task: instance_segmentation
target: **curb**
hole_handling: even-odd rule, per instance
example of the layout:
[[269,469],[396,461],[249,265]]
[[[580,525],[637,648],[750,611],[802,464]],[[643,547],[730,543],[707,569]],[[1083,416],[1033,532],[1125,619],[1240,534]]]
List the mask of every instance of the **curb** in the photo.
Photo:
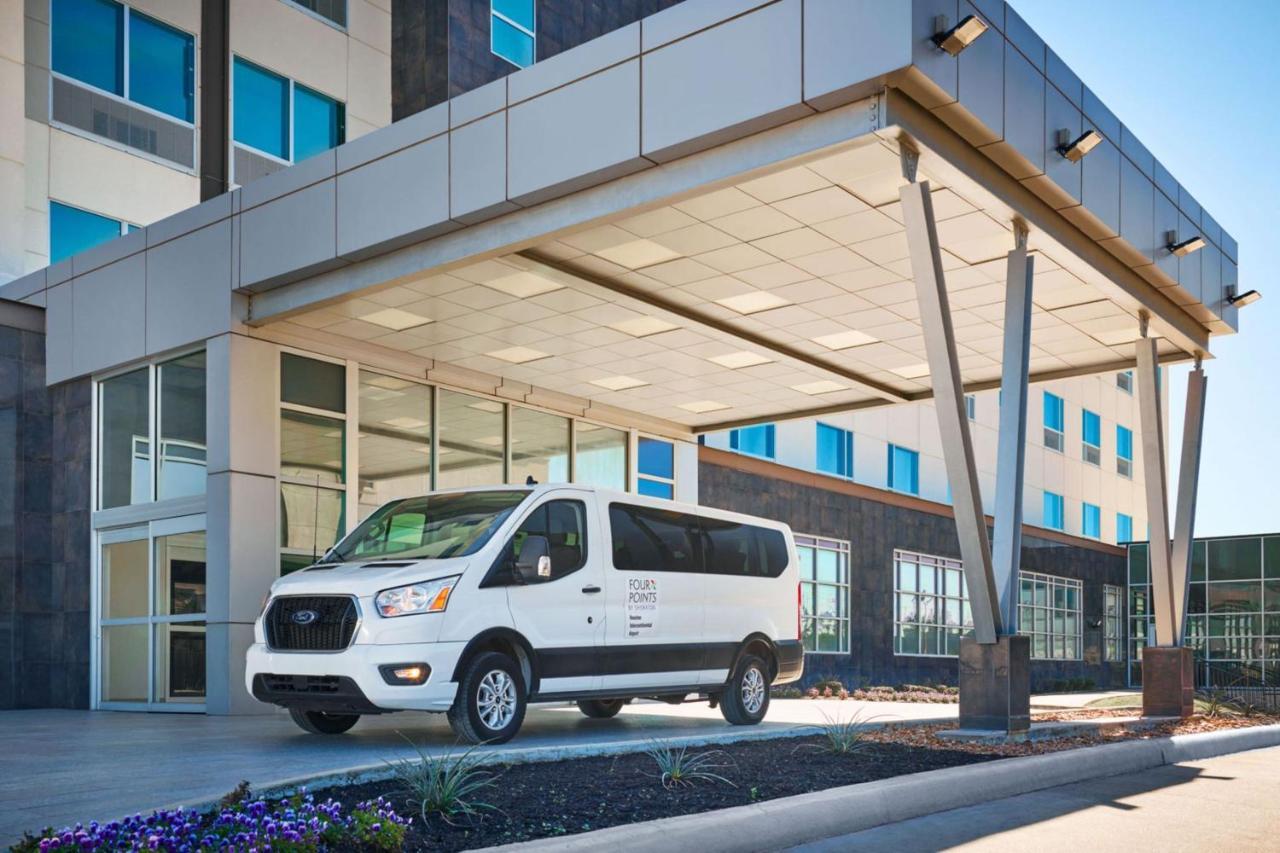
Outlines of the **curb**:
[[567,837],[538,840],[488,849],[494,851],[593,851],[605,849],[635,853],[668,853],[672,850],[695,849],[702,853],[742,853],[746,851],[774,851],[857,832],[886,824],[1096,778],[1146,770],[1165,765],[1280,745],[1280,724],[1249,728],[1126,742],[1039,755],[1008,758],[978,764],[924,772],[725,809],[603,829]]

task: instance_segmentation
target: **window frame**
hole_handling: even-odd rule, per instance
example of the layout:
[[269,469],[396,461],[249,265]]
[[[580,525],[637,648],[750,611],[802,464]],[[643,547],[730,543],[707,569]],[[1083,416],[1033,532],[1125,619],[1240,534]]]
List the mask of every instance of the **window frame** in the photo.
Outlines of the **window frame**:
[[[886,486],[889,491],[915,496],[919,496],[919,462],[920,456],[919,451],[900,445],[891,443],[887,443],[888,455]],[[895,477],[895,467],[894,463],[895,451],[901,451],[910,455],[912,462],[910,477],[910,484],[911,488],[906,490],[898,488],[894,485]]]
[[[48,204],[78,211],[118,223],[120,229],[118,236],[124,236],[142,226],[115,217],[93,211],[81,206],[50,198]],[[53,242],[52,211],[51,206],[49,218],[49,252],[50,264],[56,263],[61,260],[74,256],[77,252],[55,259],[53,255]],[[80,249],[81,253],[89,249]],[[100,243],[94,245],[104,245]]]
[[[1118,545],[1124,545],[1133,541],[1133,517],[1129,514],[1116,512],[1116,540]],[[1122,537],[1121,532],[1121,518],[1126,521],[1128,528],[1127,534]]]
[[[1037,572],[1018,570],[1019,591],[1018,608],[1018,633],[1031,639],[1031,660],[1083,660],[1083,584],[1080,580]],[[1075,590],[1077,606],[1073,609],[1056,607],[1056,589]],[[1068,628],[1059,633],[1053,627],[1055,616],[1063,613],[1064,626],[1068,615],[1075,614],[1076,630],[1073,634]],[[1059,638],[1064,640],[1064,649],[1067,642],[1074,641],[1073,653],[1062,655],[1055,654]],[[1024,581],[1032,584],[1032,603],[1023,604],[1021,594]],[[1035,611],[1044,611],[1046,630],[1040,631],[1034,629]],[[1049,651],[1047,655],[1037,655],[1035,649],[1037,637],[1044,637]],[[1046,604],[1035,603],[1035,590],[1043,587],[1046,592]],[[1028,620],[1024,619],[1024,610],[1032,615],[1032,627],[1028,629]]]
[[[1042,490],[1043,497],[1042,510],[1042,525],[1047,529],[1065,532],[1065,499],[1063,495],[1046,490]],[[1059,517],[1057,525],[1051,524],[1047,512],[1051,498],[1056,502],[1056,512]]]
[[[1101,539],[1101,508],[1099,505],[1090,503],[1086,501],[1081,501],[1082,515],[1082,520],[1081,524],[1082,534],[1085,538]],[[1096,528],[1094,532],[1090,533],[1090,518],[1092,514],[1096,523]]]
[[967,417],[969,421],[976,422],[976,394],[965,394],[965,405]]
[[[1116,471],[1118,475],[1129,479],[1133,479],[1133,431],[1129,428],[1117,423],[1116,428]],[[1128,447],[1127,455],[1122,453],[1122,449],[1126,443]],[[1126,436],[1125,441],[1121,441],[1122,436]]]
[[[507,587],[540,586],[551,584],[577,573],[587,566],[590,556],[590,523],[587,502],[581,498],[551,496],[530,508],[515,526],[480,585],[481,588],[500,586]],[[580,556],[575,566],[561,574],[544,579],[538,579],[531,582],[517,577],[513,571],[504,577],[504,569],[509,565],[513,567],[517,554],[514,548],[515,539],[525,525],[530,522],[534,515],[556,503],[566,503],[576,505],[579,509],[582,522]]]
[[286,4],[295,8],[303,13],[344,33],[348,33],[349,27],[350,3],[346,0],[342,0],[343,12],[344,19],[347,23],[340,23],[322,14],[315,10],[308,8],[297,0],[285,0]]
[[[798,557],[800,548],[811,548],[814,552],[814,577],[805,579],[802,564],[799,569],[800,575],[799,583],[801,599],[803,603],[806,586],[812,588],[816,603],[818,588],[835,588],[837,599],[845,601],[844,616],[824,617],[817,615],[805,616],[801,604],[800,623],[800,640],[805,654],[823,654],[848,655],[851,650],[852,611],[851,558],[851,542],[834,538],[797,533],[793,535]],[[814,636],[817,637],[816,624],[820,620],[835,621],[837,630],[837,650],[821,650],[805,646],[806,626],[809,622],[815,623]],[[820,551],[834,552],[837,556],[837,581],[818,580],[816,575],[817,555]]]
[[[1103,660],[1107,662],[1121,662],[1125,661],[1123,627],[1126,622],[1125,604],[1126,600],[1124,588],[1111,584],[1104,584],[1102,620],[1103,624]],[[1108,608],[1112,606],[1114,598],[1115,614],[1108,613]]]
[[[488,3],[490,7],[489,21],[490,25],[490,36],[489,45],[491,54],[518,69],[530,66],[537,63],[537,33],[538,27],[537,4],[536,0],[530,0],[533,14],[533,26],[532,30],[520,24],[498,10],[492,0]],[[492,22],[496,18],[531,38],[532,42],[532,59],[528,66],[523,66],[496,50],[494,42],[495,29]]]
[[1133,370],[1116,372],[1116,387],[1122,392],[1132,396],[1134,379]]
[[[852,430],[817,421],[815,425],[815,470],[826,475],[838,477],[849,480],[854,479],[854,462],[853,449],[855,436]],[[839,450],[837,454],[837,466],[843,468],[838,472],[823,467],[821,454],[822,442],[822,437],[824,430],[834,434],[834,438],[839,442]],[[838,457],[843,457],[843,466],[838,465],[842,459]]]
[[[1065,402],[1063,398],[1045,389],[1042,400],[1043,414],[1043,443],[1046,448],[1059,453],[1063,453],[1065,448]],[[1056,412],[1057,427],[1050,426],[1048,415],[1051,400],[1055,402],[1053,407]]]
[[[730,449],[741,454],[757,458],[772,460],[776,459],[776,426],[771,423],[766,423],[731,429],[729,436]],[[744,433],[748,433],[753,439],[758,434],[763,440],[765,453],[758,453],[741,447]]]
[[[944,651],[934,652],[920,651],[925,627],[939,631],[940,646],[945,648],[945,632],[958,629],[961,640],[973,627],[972,613],[967,593],[967,583],[961,559],[945,557],[895,547],[891,563],[893,595],[893,655],[902,657],[955,658],[959,655]],[[928,592],[918,589],[904,589],[901,583],[901,564],[905,562],[916,566],[916,587],[922,586],[919,581],[921,567],[928,566],[935,574],[934,590]],[[902,651],[899,642],[899,632],[904,625],[916,627],[917,631],[916,651]],[[958,596],[949,594],[945,588],[939,590],[936,579],[954,571],[959,573],[960,591]],[[916,598],[916,619],[908,621],[903,619],[902,599],[905,595]],[[960,624],[955,626],[947,624],[945,615],[948,602],[956,602],[960,611]],[[926,622],[923,618],[923,601],[927,597],[934,603],[935,620]]]
[[[645,433],[635,433],[634,444],[634,452],[630,454],[634,459],[634,487],[629,491],[642,496],[662,500],[675,500],[677,493],[677,482],[679,465],[676,452],[676,443],[672,440]],[[654,441],[667,444],[671,448],[672,458],[672,476],[667,478],[660,475],[647,473],[641,470],[640,445],[645,440]],[[670,487],[671,497],[667,498],[661,496],[645,494],[639,490],[641,481],[646,481]]]
[[[241,186],[236,180],[234,173],[235,150],[237,146],[255,155],[286,167],[296,164],[296,138],[297,126],[295,113],[296,91],[299,87],[333,102],[340,109],[340,139],[335,148],[346,143],[346,103],[315,88],[298,82],[293,78],[261,63],[231,52],[229,72],[231,76],[230,95],[228,109],[229,118],[228,141],[229,149],[230,179],[232,186]],[[236,138],[235,117],[236,88],[234,84],[235,66],[238,61],[283,80],[287,85],[288,94],[287,125],[288,158],[285,159]]]
[[[1082,443],[1082,460],[1086,463],[1100,468],[1102,447],[1101,443],[1102,427],[1102,421],[1099,414],[1088,409],[1082,407],[1081,411]],[[1090,425],[1091,421],[1096,426],[1097,438],[1097,443],[1089,442]]]

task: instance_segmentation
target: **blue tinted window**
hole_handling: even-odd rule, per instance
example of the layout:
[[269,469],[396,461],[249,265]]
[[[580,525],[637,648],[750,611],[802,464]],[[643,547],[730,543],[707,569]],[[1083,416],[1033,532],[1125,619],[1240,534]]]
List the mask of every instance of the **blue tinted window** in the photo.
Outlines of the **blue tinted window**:
[[648,438],[641,437],[638,442],[638,472],[642,475],[648,475],[668,479],[674,479],[673,445],[669,442]]
[[666,483],[640,478],[637,484],[637,490],[640,494],[653,497],[669,499],[673,499],[673,487],[671,483]]
[[1132,541],[1132,536],[1133,522],[1131,516],[1123,513],[1117,513],[1116,520],[1116,542],[1122,544]]
[[816,464],[819,471],[849,478],[853,477],[853,462],[852,455],[853,435],[850,431],[819,423],[816,426],[817,459]]
[[286,79],[236,57],[234,64],[233,84],[234,88],[234,140],[283,159],[289,159],[289,83]]
[[1097,447],[1101,447],[1101,441],[1100,437],[1101,433],[1100,418],[1097,414],[1086,409],[1082,411],[1082,433],[1084,443]]
[[730,448],[741,452],[772,459],[775,455],[775,426],[771,424],[765,424],[735,429],[730,432]]
[[918,495],[919,487],[918,468],[919,462],[918,452],[890,444],[888,448],[888,487],[894,490]]
[[526,67],[534,63],[534,37],[518,29],[497,16],[493,16],[491,20],[492,32],[491,49],[493,53],[519,67]]
[[1062,496],[1045,490],[1043,494],[1043,523],[1047,529],[1064,530],[1064,501]]
[[1100,507],[1086,502],[1082,504],[1082,531],[1084,536],[1088,537],[1097,538],[1101,538],[1101,516]]
[[1044,413],[1043,418],[1045,428],[1062,432],[1064,427],[1064,411],[1063,400],[1055,395],[1046,391],[1043,399]]
[[54,263],[117,237],[121,236],[121,222],[113,219],[55,202],[50,202],[50,263]]
[[194,122],[194,40],[191,36],[136,12],[131,12],[129,19],[129,98],[134,101],[188,122]]
[[534,0],[492,0],[491,7],[493,12],[503,15],[513,23],[531,32],[535,31],[534,20]]
[[294,143],[293,160],[297,162],[340,145],[344,140],[344,106],[334,100],[300,85],[295,85],[294,104]]
[[51,11],[52,70],[111,93],[123,96],[123,6],[109,0],[53,0]]
[[1118,458],[1132,461],[1133,452],[1132,448],[1133,436],[1132,431],[1125,427],[1117,425],[1116,432],[1116,453]]

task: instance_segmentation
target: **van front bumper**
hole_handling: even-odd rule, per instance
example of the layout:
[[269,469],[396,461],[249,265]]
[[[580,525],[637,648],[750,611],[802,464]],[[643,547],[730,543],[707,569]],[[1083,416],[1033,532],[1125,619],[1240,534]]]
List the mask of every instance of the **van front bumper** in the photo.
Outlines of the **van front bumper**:
[[[261,643],[254,643],[246,654],[245,686],[249,693],[261,701],[286,707],[334,712],[368,714],[401,710],[447,711],[453,702],[458,686],[451,680],[459,658],[465,647],[465,643],[435,643],[384,645],[358,644],[336,653],[276,651]],[[379,667],[405,664],[425,664],[430,667],[430,675],[422,685],[388,684]]]

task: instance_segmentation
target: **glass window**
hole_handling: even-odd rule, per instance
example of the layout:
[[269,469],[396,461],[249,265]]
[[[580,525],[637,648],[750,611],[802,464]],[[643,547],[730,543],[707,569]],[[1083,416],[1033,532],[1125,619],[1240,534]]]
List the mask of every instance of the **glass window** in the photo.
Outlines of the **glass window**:
[[281,398],[283,402],[336,412],[346,412],[346,367],[341,364],[308,358],[285,352],[281,354]]
[[1046,528],[1060,531],[1065,529],[1064,510],[1064,497],[1046,490],[1043,494],[1043,523]]
[[157,500],[204,494],[206,485],[206,354],[202,351],[157,365],[157,379],[159,390],[159,439]]
[[1101,538],[1101,511],[1099,506],[1085,502],[1082,505],[1082,531],[1084,536],[1094,538]]
[[699,572],[700,568],[696,547],[698,520],[695,516],[659,509],[614,503],[610,505],[609,515],[613,548],[612,560],[615,569],[631,571]]
[[913,494],[919,494],[919,457],[916,451],[890,444],[888,448],[888,488],[897,491]]
[[1082,431],[1083,441],[1082,458],[1088,463],[1095,465],[1100,465],[1101,449],[1101,424],[1100,417],[1095,413],[1085,409],[1082,413]]
[[1124,623],[1123,598],[1123,592],[1120,587],[1112,585],[1104,585],[1103,631],[1104,637],[1104,660],[1111,661],[1118,661],[1123,660],[1122,654],[1123,642],[1122,627]]
[[1131,478],[1133,473],[1133,435],[1131,430],[1117,424],[1116,437],[1117,473],[1125,477]]
[[438,393],[438,412],[439,432],[437,456],[437,489],[499,484],[504,480],[504,443],[505,425],[503,404],[463,393],[440,389]]
[[961,637],[973,626],[961,561],[900,550],[894,550],[895,655],[958,656]]
[[644,437],[638,439],[637,492],[649,496],[670,499],[674,497],[674,446],[671,442]]
[[801,618],[802,638],[805,652],[849,653],[850,649],[850,610],[851,606],[849,572],[850,542],[800,535],[796,535],[795,540],[800,569]]
[[1209,579],[1213,581],[1258,579],[1262,577],[1261,552],[1261,539],[1257,537],[1211,540],[1208,544],[1208,561]]
[[535,483],[561,483],[569,480],[570,427],[568,418],[521,407],[511,407],[511,460],[509,482],[522,485],[532,478]]
[[286,409],[281,412],[281,476],[298,478],[307,483],[326,484],[345,484],[345,421]]
[[730,448],[740,452],[771,459],[775,457],[775,426],[770,423],[730,430]]
[[1116,382],[1117,388],[1126,393],[1132,394],[1133,388],[1133,370],[1120,372],[1116,374]]
[[965,395],[965,406],[968,419],[972,421],[976,420],[976,396],[971,394],[969,395]]
[[1032,658],[1078,660],[1082,658],[1082,583],[1077,580],[1023,571],[1019,575],[1019,606],[1018,621],[1019,633],[1031,637]]
[[55,263],[83,251],[121,236],[123,225],[121,221],[103,216],[50,200],[50,263]]
[[286,482],[281,484],[281,547],[295,551],[298,557],[312,556],[301,565],[309,565],[337,541],[345,526],[344,491],[317,486]]
[[1116,538],[1117,544],[1123,544],[1132,541],[1132,529],[1133,521],[1131,516],[1123,513],[1117,513],[1116,520]]
[[295,4],[327,19],[340,26],[345,27],[347,22],[347,8],[346,0],[290,0]]
[[194,121],[194,40],[192,36],[135,11],[131,10],[129,17],[129,99],[190,123]]
[[290,159],[289,129],[289,80],[236,56],[233,70],[234,140],[284,160]]
[[344,561],[387,557],[421,559],[440,559],[470,555],[481,549],[529,493],[523,490],[510,490],[426,495],[386,504],[364,521],[333,550],[332,558]]
[[851,431],[827,425],[819,422],[816,427],[817,460],[816,465],[819,471],[851,479],[853,475],[853,435]]
[[752,577],[779,577],[788,564],[785,541],[781,532],[731,521],[700,517],[699,522],[702,535],[703,568],[710,574]]
[[491,0],[491,52],[519,67],[526,67],[535,61],[535,41],[536,33],[534,0]]
[[360,370],[359,377],[358,441],[359,445],[359,517],[363,518],[392,499],[421,496],[430,491],[431,420],[431,387],[396,377]]
[[1061,452],[1064,446],[1064,404],[1061,398],[1045,390],[1043,397],[1044,440],[1045,446]]
[[124,9],[120,4],[106,0],[53,0],[51,7],[52,70],[110,93],[124,96],[123,46],[124,30]]
[[575,466],[575,481],[581,484],[622,491],[626,491],[628,446],[628,434],[624,431],[579,421],[575,426],[576,449]]
[[150,394],[149,370],[144,368],[100,382],[99,441],[99,507],[104,509],[151,501]]
[[550,549],[551,573],[549,577],[539,578],[535,582],[551,582],[574,572],[585,565],[587,553],[585,511],[585,505],[582,501],[554,500],[543,504],[534,510],[515,533],[503,562],[508,563],[518,557],[525,540],[530,535],[542,536],[547,539]]
[[343,144],[345,135],[345,106],[335,100],[295,83],[294,100],[294,122],[293,161],[298,162]]
[[146,617],[149,611],[148,590],[148,566],[147,543],[145,539],[139,539],[103,545],[100,570],[102,579],[101,600],[101,615],[104,620]]

